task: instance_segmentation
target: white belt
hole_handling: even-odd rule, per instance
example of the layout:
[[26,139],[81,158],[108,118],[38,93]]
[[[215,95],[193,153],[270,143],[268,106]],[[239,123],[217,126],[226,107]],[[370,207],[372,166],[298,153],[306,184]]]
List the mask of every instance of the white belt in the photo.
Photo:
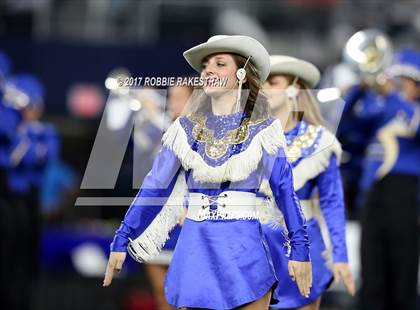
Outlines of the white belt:
[[188,210],[186,216],[188,218],[195,221],[214,220],[248,219],[257,219],[256,204],[256,197],[255,193],[236,191],[226,191],[214,196],[208,195],[201,193],[190,193],[188,200]]

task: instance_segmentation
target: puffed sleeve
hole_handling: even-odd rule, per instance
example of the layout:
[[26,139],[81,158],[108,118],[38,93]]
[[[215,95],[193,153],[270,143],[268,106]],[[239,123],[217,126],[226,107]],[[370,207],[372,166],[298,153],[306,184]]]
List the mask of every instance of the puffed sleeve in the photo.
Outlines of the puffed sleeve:
[[309,261],[309,241],[306,226],[306,221],[304,217],[297,197],[293,188],[293,184],[292,167],[288,162],[283,149],[280,149],[276,155],[270,155],[264,149],[263,154],[263,160],[264,172],[269,181],[270,186],[277,206],[279,207],[284,216],[285,222],[287,227],[291,248],[290,260],[299,261]]
[[345,210],[343,188],[340,173],[335,155],[332,155],[330,161],[329,166],[317,178],[317,182],[319,193],[319,197],[320,207],[329,231],[331,241],[333,248],[333,262],[348,262],[345,229],[346,220],[345,217]]
[[151,171],[147,174],[139,191],[136,197],[132,203],[115,235],[113,242],[111,244],[111,251],[120,252],[125,252],[129,239],[134,239],[143,233],[153,220],[158,214],[169,197],[175,185],[178,176],[181,170],[181,165],[178,159],[171,150],[164,146],[158,154],[154,161]]

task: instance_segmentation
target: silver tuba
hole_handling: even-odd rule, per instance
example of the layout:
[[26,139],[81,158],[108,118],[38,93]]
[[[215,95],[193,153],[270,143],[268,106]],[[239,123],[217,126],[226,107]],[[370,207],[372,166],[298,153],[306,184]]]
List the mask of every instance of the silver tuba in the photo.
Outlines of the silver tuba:
[[359,72],[363,80],[380,83],[384,72],[391,64],[393,59],[394,53],[392,42],[386,34],[377,29],[367,29],[356,32],[347,42],[343,51],[343,59]]

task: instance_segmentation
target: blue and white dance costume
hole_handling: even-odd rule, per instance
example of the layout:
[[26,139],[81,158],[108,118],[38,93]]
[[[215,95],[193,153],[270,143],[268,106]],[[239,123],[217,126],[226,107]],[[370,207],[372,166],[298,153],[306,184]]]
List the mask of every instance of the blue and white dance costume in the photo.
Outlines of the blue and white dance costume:
[[136,239],[129,244],[129,251],[136,259],[147,260],[158,253],[168,236],[168,232],[179,220],[186,194],[188,198],[188,210],[165,281],[165,290],[168,303],[176,307],[195,307],[217,309],[231,309],[259,299],[277,284],[270,254],[264,240],[261,226],[257,218],[255,195],[264,175],[268,178],[276,200],[282,211],[288,228],[291,248],[291,259],[298,261],[309,261],[309,246],[304,217],[293,189],[292,170],[284,154],[285,141],[280,122],[271,118],[253,123],[241,113],[219,116],[207,114],[178,118],[162,138],[163,145],[135,200],[126,215],[111,245],[111,251],[125,252],[130,239]]
[[[266,196],[260,208],[260,220],[263,224],[263,231],[267,239],[279,283],[276,292],[279,302],[273,307],[280,308],[296,308],[312,303],[329,288],[333,275],[331,271],[333,262],[348,262],[345,234],[345,210],[341,178],[338,166],[341,150],[340,145],[334,135],[321,126],[313,126],[302,120],[290,131],[286,133],[288,148],[287,157],[293,168],[294,188],[298,197],[307,221],[313,276],[313,282],[309,298],[305,298],[300,294],[296,283],[291,280],[288,271],[288,244],[287,231],[282,224],[282,215],[270,200],[271,193],[265,180],[262,184],[258,196]],[[267,218],[273,218],[273,213],[278,220],[274,223]]]

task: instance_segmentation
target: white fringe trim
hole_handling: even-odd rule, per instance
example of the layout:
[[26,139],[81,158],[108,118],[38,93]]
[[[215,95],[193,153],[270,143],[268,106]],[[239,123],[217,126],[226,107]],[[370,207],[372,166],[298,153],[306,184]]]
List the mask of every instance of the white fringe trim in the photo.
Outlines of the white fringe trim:
[[[273,230],[281,230],[286,241],[282,244],[286,250],[286,256],[290,257],[291,248],[287,227],[282,213],[277,206],[272,197],[269,197],[269,199],[257,198],[257,212],[260,223],[266,225]],[[321,254],[325,261],[326,266],[331,272],[333,268],[332,244],[329,231],[323,214],[320,207],[318,198],[312,207],[313,218],[316,219],[319,225],[325,249]]]
[[283,214],[277,206],[275,202],[273,197],[269,196],[270,197],[264,198],[257,197],[257,213],[260,224],[267,225],[271,229],[277,231],[281,231],[282,234],[285,240],[283,244],[286,253],[284,254],[289,258],[291,251],[291,247],[290,240],[288,236],[288,231]]
[[330,157],[334,154],[336,155],[338,164],[340,161],[342,152],[341,145],[333,134],[327,130],[328,129],[323,128],[322,135],[320,139],[319,144],[316,150],[311,154],[307,157],[302,159],[297,166],[293,168],[294,191],[296,191],[303,187],[306,182],[314,178],[324,171],[328,166],[330,161]]
[[161,251],[164,245],[169,238],[169,234],[172,230],[180,221],[184,213],[184,203],[185,195],[188,190],[185,178],[185,174],[183,169],[179,174],[173,190],[167,201],[160,212],[142,234],[134,240],[130,240],[128,247],[128,252],[137,262],[147,262],[157,257]]
[[[293,168],[293,172],[294,190],[297,191],[303,187],[306,182],[314,178],[324,171],[328,167],[332,154],[336,155],[339,164],[342,152],[341,145],[333,134],[323,127],[322,135],[317,148],[312,154],[305,158],[303,158],[297,166]],[[259,191],[270,197],[273,195],[268,181],[265,177],[261,183]]]
[[257,197],[257,212],[258,218],[261,224],[267,225],[274,230],[281,229],[287,230],[283,214],[279,209],[274,201],[273,202],[274,198],[270,196],[271,197],[263,198]]
[[225,162],[221,165],[216,167],[209,166],[200,155],[200,154],[192,150],[188,142],[187,135],[180,123],[179,117],[165,133],[162,139],[163,145],[171,149],[180,160],[184,169],[187,170],[192,169],[193,178],[197,181],[216,183],[221,183],[227,181],[237,182],[246,179],[251,173],[257,169],[262,156],[263,148],[271,155],[275,155],[281,147],[285,147],[286,143],[281,124],[279,120],[276,120],[271,124],[256,134],[247,148],[247,149],[240,153],[232,156]]

